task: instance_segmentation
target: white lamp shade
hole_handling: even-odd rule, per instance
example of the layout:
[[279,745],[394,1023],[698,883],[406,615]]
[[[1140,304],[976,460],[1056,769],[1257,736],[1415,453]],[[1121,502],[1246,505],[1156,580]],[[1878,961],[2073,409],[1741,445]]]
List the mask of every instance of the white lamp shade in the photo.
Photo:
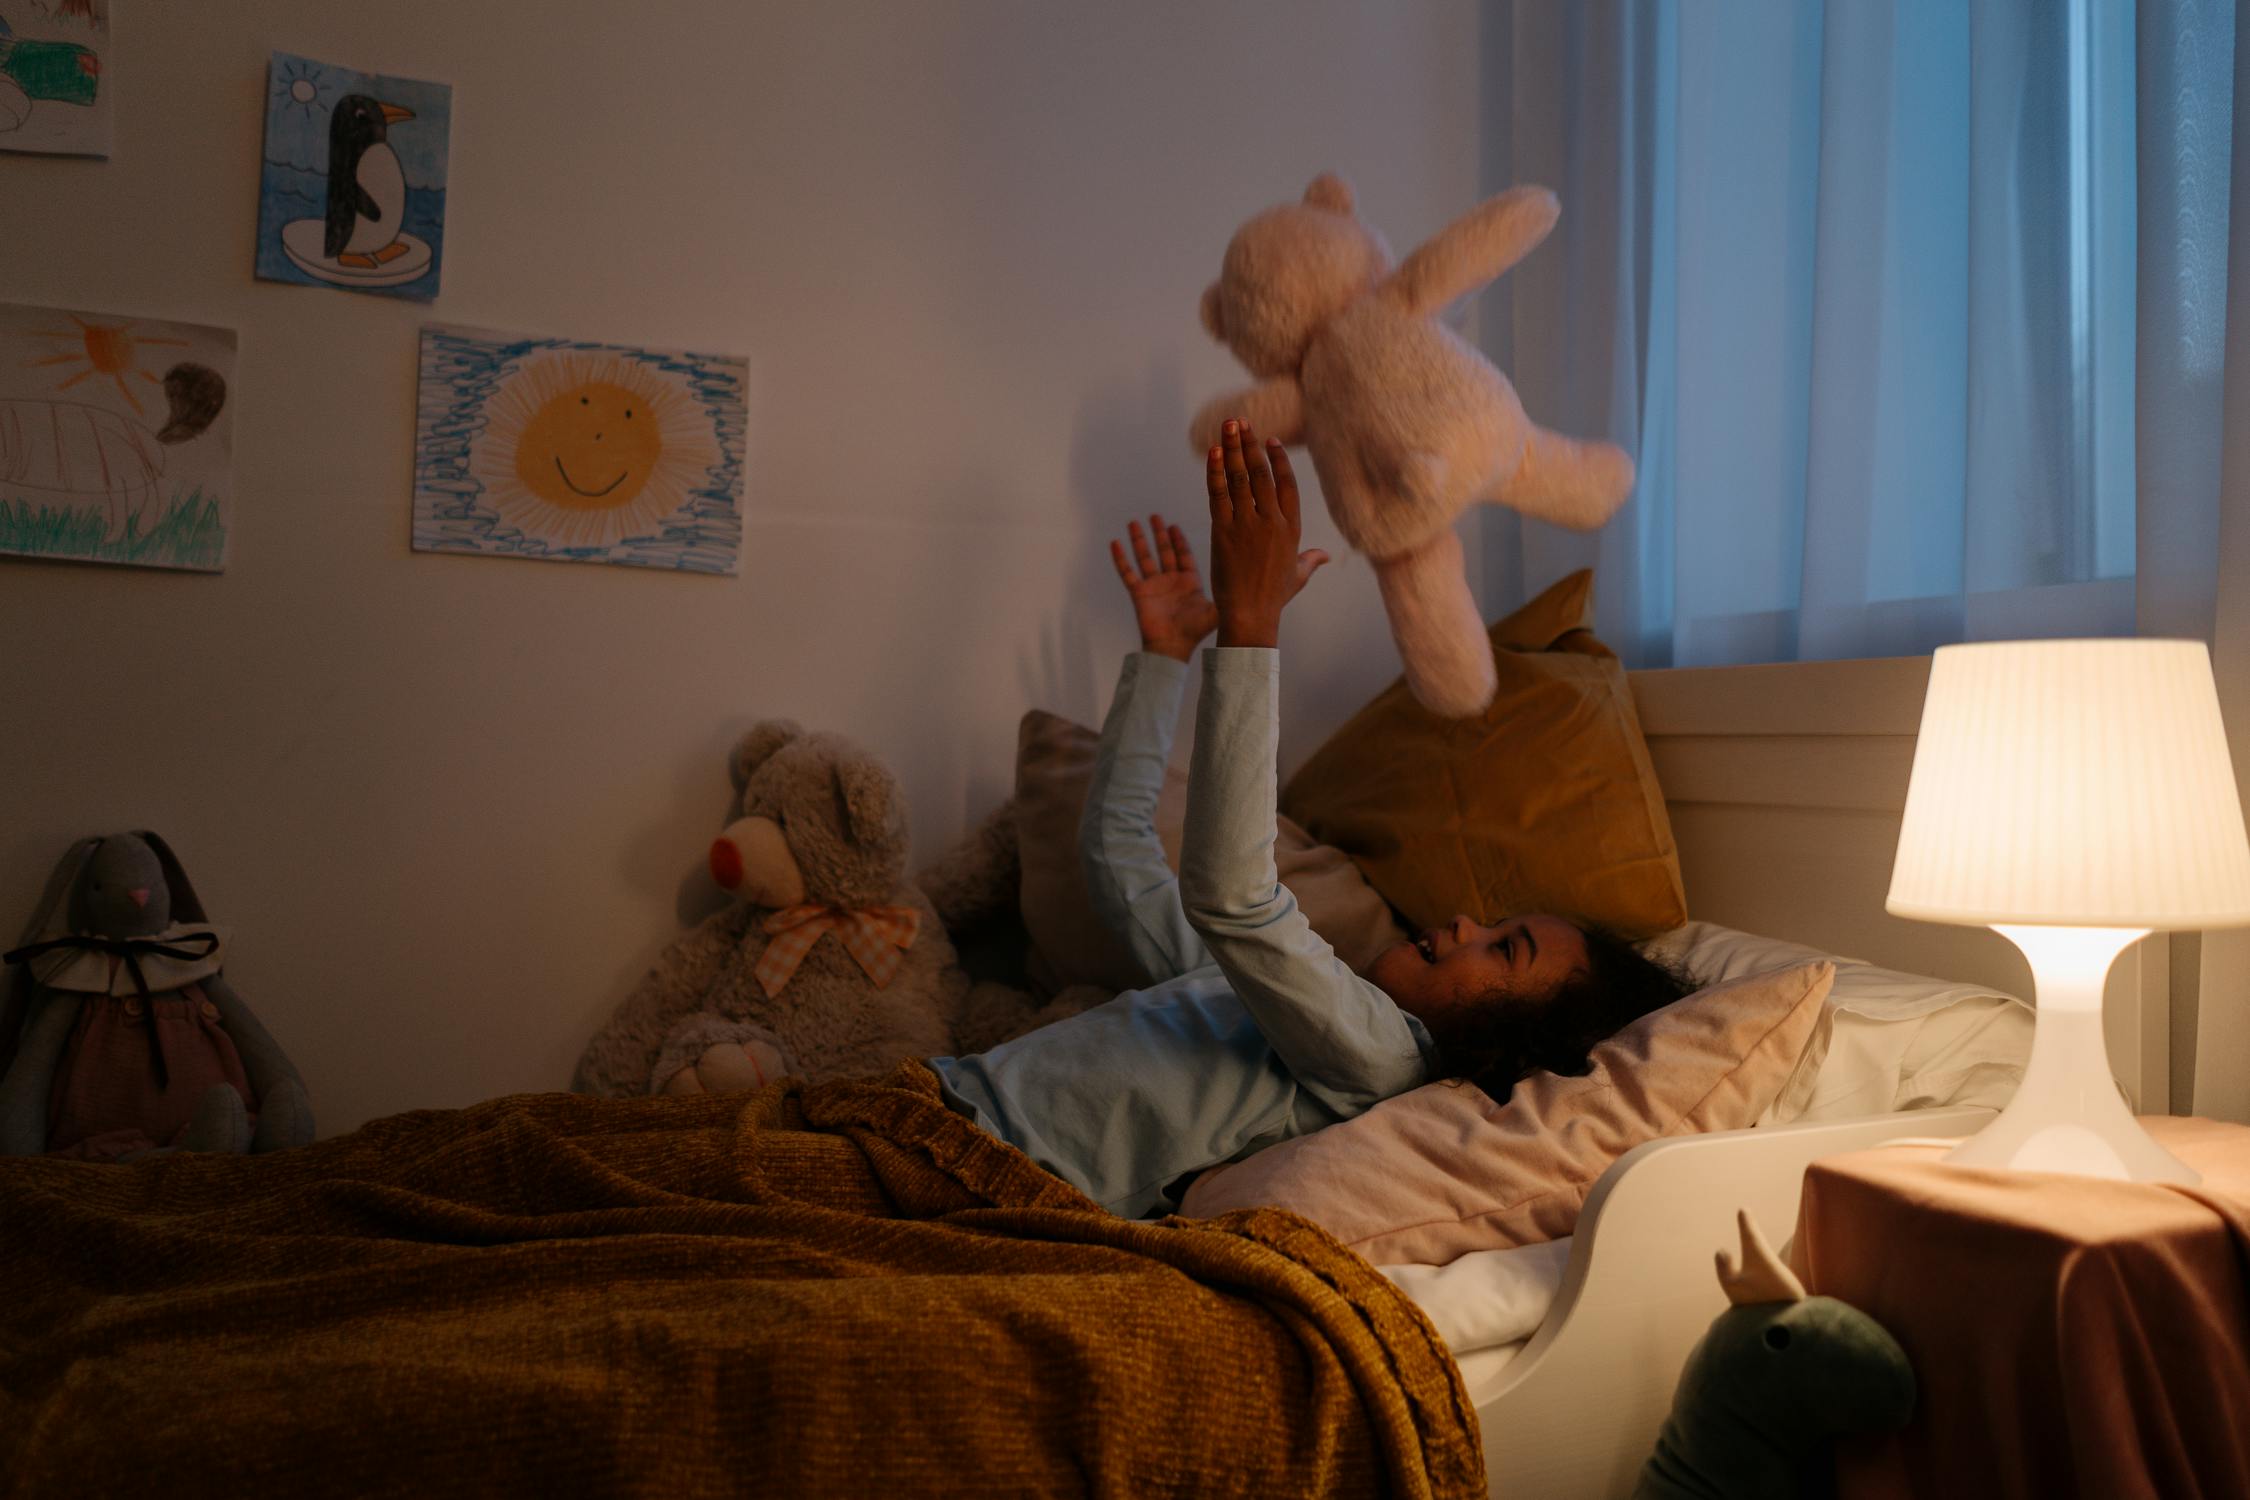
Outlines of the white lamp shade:
[[1942,647],[1934,653],[1887,909],[1898,916],[1952,923],[2199,929],[2250,924],[2250,851],[2206,646],[2198,641],[2117,639],[1982,643]]

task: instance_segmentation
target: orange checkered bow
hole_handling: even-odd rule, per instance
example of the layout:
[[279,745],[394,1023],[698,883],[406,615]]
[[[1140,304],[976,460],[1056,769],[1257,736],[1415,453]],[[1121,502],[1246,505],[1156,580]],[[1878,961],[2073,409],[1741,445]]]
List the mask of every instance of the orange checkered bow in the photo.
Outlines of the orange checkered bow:
[[919,932],[920,912],[911,906],[883,906],[854,909],[805,903],[778,911],[765,918],[762,927],[770,939],[753,970],[767,995],[777,998],[823,934],[833,930],[876,988],[886,988]]

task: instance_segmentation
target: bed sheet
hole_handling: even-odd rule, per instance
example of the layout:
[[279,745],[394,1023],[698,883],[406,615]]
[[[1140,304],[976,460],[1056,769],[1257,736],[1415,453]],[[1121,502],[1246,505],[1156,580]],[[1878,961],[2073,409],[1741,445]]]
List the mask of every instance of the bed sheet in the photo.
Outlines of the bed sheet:
[[1560,1287],[1573,1244],[1569,1236],[1524,1247],[1473,1252],[1443,1266],[1397,1265],[1376,1268],[1410,1296],[1430,1320],[1459,1364],[1480,1351],[1521,1343],[1530,1338],[1544,1320]]

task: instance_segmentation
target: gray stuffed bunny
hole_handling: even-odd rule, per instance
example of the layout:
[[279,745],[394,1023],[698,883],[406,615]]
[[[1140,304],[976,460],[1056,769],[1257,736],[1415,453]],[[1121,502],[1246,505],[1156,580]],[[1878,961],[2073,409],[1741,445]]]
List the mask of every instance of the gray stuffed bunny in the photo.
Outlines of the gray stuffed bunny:
[[124,1159],[160,1150],[263,1151],[305,1144],[313,1138],[313,1116],[300,1074],[219,971],[225,960],[225,935],[210,924],[178,860],[160,837],[145,831],[85,840],[60,865],[23,945],[5,955],[16,984],[0,1028],[0,1152],[20,1155],[50,1153],[100,1160]]

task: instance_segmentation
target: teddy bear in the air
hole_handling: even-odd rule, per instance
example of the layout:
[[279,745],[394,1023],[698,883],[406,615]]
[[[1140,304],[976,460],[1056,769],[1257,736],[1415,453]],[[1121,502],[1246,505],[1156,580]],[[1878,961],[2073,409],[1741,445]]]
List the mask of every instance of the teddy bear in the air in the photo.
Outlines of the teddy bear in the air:
[[[895,776],[877,759],[839,735],[807,732],[788,720],[767,720],[747,732],[730,756],[735,795],[729,822],[709,852],[713,878],[737,899],[673,943],[585,1049],[575,1086],[602,1095],[731,1092],[758,1087],[786,1074],[813,1081],[874,1074],[903,1060],[975,1050],[1022,1028],[1035,1017],[1030,997],[1007,986],[973,980],[959,965],[939,907],[906,874],[908,843],[904,800]],[[1012,896],[1012,850],[997,847],[998,819],[946,860],[936,888],[956,921]]]
[[1447,305],[1479,289],[1533,250],[1560,214],[1556,197],[1542,187],[1515,187],[1452,223],[1394,268],[1384,239],[1355,215],[1351,189],[1334,174],[1322,174],[1299,201],[1269,209],[1243,224],[1228,245],[1220,277],[1201,298],[1202,322],[1262,383],[1206,404],[1190,428],[1199,455],[1218,443],[1226,418],[1246,419],[1259,437],[1308,447],[1330,512],[1345,539],[1372,562],[1411,692],[1443,717],[1473,716],[1489,704],[1497,683],[1488,638],[1467,580],[1454,521],[1470,505],[1488,500],[1573,529],[1599,528],[1625,499],[1635,481],[1632,461],[1613,444],[1576,441],[1533,424],[1505,375],[1438,320]]

